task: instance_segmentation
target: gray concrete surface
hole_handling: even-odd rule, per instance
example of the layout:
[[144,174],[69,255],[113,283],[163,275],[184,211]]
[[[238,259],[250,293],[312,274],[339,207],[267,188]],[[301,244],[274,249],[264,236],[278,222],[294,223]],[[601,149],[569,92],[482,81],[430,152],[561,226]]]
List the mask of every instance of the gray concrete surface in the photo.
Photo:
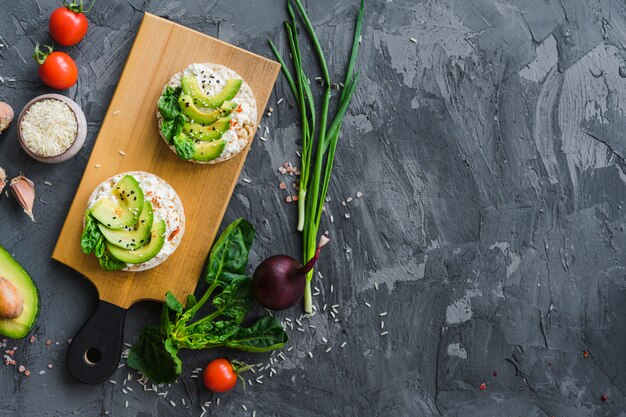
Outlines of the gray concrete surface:
[[[624,205],[626,194],[626,121],[626,6],[619,0],[368,0],[360,61],[361,83],[345,122],[327,212],[323,226],[335,239],[323,258],[316,306],[339,304],[336,323],[326,310],[303,324],[304,332],[290,331],[292,350],[274,365],[277,374],[247,387],[219,397],[206,392],[190,372],[225,350],[186,353],[184,375],[163,397],[141,390],[132,371],[131,391],[121,392],[129,369],[122,368],[111,378],[118,383],[84,387],[69,376],[63,363],[68,341],[95,307],[96,293],[87,281],[49,258],[144,11],[152,12],[268,57],[267,38],[275,39],[285,52],[281,23],[286,14],[283,0],[99,1],[90,13],[90,33],[80,45],[68,49],[80,67],[80,84],[66,93],[83,107],[90,127],[87,143],[75,159],[53,167],[31,161],[18,147],[14,126],[0,138],[0,163],[12,176],[23,172],[37,183],[36,223],[31,223],[12,198],[0,197],[0,243],[14,253],[35,278],[42,292],[42,313],[34,332],[39,340],[8,342],[19,348],[14,357],[33,372],[26,378],[12,367],[0,366],[0,416],[176,416],[201,415],[201,405],[211,400],[211,415],[270,416],[568,416],[626,416],[626,239]],[[296,162],[297,119],[289,106],[290,94],[282,77],[271,100],[275,114],[261,124],[270,128],[267,142],[255,141],[241,177],[252,182],[239,181],[224,222],[246,215],[258,228],[258,237],[252,257],[253,264],[273,253],[299,254],[294,206],[286,204],[276,168],[285,160]],[[56,1],[0,1],[0,97],[18,109],[34,96],[48,91],[39,81],[30,55],[35,41],[48,41],[47,18]],[[307,2],[336,79],[341,74],[348,49],[356,1],[317,0]],[[159,307],[155,302],[133,306],[126,323],[126,341],[132,343],[142,325],[157,319]],[[243,360],[268,362],[268,355],[240,355]],[[344,207],[340,202],[360,191],[364,194]],[[298,308],[279,315],[297,319]]]

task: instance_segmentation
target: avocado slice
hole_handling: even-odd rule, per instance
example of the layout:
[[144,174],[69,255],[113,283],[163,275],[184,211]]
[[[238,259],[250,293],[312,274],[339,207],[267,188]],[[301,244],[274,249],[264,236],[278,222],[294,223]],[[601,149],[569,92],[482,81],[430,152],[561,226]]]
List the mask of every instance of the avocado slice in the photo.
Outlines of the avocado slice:
[[184,94],[191,96],[193,100],[197,105],[210,108],[215,108],[221,106],[226,101],[233,99],[239,91],[242,84],[242,80],[233,78],[228,80],[221,92],[213,96],[209,96],[205,94],[200,86],[196,77],[192,75],[186,75],[182,77],[181,83]]
[[215,141],[209,142],[197,142],[195,145],[195,150],[194,154],[191,159],[198,161],[210,161],[218,158],[224,150],[226,145],[226,139],[220,139]]
[[182,112],[185,115],[196,122],[205,125],[210,125],[216,122],[220,118],[229,115],[232,111],[236,109],[238,105],[235,102],[229,101],[224,102],[221,106],[208,112],[202,110],[195,105],[191,96],[183,94],[181,94],[178,101]]
[[153,223],[150,232],[150,240],[148,244],[140,248],[133,250],[128,250],[120,248],[108,242],[106,245],[112,256],[121,261],[130,264],[138,264],[146,262],[155,257],[159,252],[163,246],[165,239],[166,228],[165,221],[161,220]]
[[[16,291],[23,302],[21,310],[18,316],[10,319],[0,319],[0,334],[17,339],[25,337],[30,331],[35,323],[39,313],[39,293],[36,285],[30,276],[20,264],[0,245],[0,279],[5,280],[1,283],[6,287]],[[0,304],[4,303],[0,296]]]
[[118,230],[125,229],[132,226],[136,223],[144,204],[144,195],[138,181],[132,175],[125,175],[113,188],[112,194],[115,196],[115,202],[105,197],[98,200],[90,210],[93,217],[106,227],[110,229]]
[[203,141],[213,141],[221,138],[224,133],[230,128],[232,116],[228,115],[219,119],[214,123],[209,126],[204,126],[200,124],[186,122],[183,126],[183,132],[193,139]]
[[134,228],[129,230],[118,230],[110,229],[98,222],[98,227],[107,241],[113,245],[125,249],[137,249],[147,244],[149,239],[154,217],[153,211],[153,207],[150,201],[145,201],[140,215]]

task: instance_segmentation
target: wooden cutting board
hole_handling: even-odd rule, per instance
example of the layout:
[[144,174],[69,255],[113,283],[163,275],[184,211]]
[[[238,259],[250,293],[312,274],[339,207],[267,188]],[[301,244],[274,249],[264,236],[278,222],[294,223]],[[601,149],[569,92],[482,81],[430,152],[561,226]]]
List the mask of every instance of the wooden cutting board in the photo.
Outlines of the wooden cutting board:
[[[157,101],[165,84],[172,75],[186,68],[189,64],[210,62],[224,65],[236,71],[251,86],[256,99],[259,122],[266,106],[281,66],[275,62],[159,17],[146,13],[105,117],[88,163],[54,250],[52,257],[76,270],[93,282],[108,310],[112,310],[111,304],[126,309],[139,300],[163,300],[167,290],[171,291],[180,299],[194,291],[238,178],[250,146],[231,160],[215,165],[200,165],[181,160],[169,149],[159,135],[155,114]],[[83,254],[80,245],[83,217],[90,194],[104,180],[119,173],[138,170],[150,172],[166,180],[177,192],[182,200],[186,217],[186,230],[179,248],[168,260],[156,268],[136,273],[103,271],[94,256]],[[102,308],[102,304],[90,322],[94,320]],[[115,315],[110,311],[104,311],[109,315]]]

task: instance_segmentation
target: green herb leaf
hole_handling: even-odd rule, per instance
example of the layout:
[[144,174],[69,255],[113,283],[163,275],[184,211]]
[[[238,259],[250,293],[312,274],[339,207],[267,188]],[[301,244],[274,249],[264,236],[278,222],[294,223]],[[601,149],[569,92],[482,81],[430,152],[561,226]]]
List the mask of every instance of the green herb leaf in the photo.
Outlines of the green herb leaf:
[[241,218],[236,220],[227,227],[214,245],[209,258],[206,278],[207,282],[211,283],[217,279],[229,278],[229,274],[240,275],[244,274],[248,262],[249,252],[254,240],[255,231],[254,228],[247,220]]
[[166,296],[166,305],[172,310],[178,313],[182,312],[183,308],[182,304],[178,301],[174,294],[169,291],[167,291]]
[[193,349],[195,350],[209,348],[224,346],[230,338],[240,330],[239,325],[233,321],[223,320],[213,321],[201,322],[197,324],[193,324],[189,329],[188,334],[183,337],[178,337],[177,342],[178,346],[182,348]]
[[178,103],[178,99],[182,91],[181,87],[174,88],[168,85],[163,93],[158,102],[158,109],[162,116],[166,120],[172,120],[182,112]]
[[94,250],[94,253],[97,258],[101,258],[104,254],[104,252],[106,248],[105,241],[103,236],[102,235],[96,246]]
[[103,254],[98,259],[101,268],[107,271],[114,271],[123,269],[127,267],[127,264],[113,257],[108,250],[104,250]]
[[234,320],[237,325],[242,322],[252,305],[252,295],[251,278],[244,276],[238,276],[225,286],[220,294],[213,298],[212,303],[216,310],[220,312],[220,315],[228,317]]
[[173,139],[182,132],[182,129],[185,122],[184,116],[182,114],[178,114],[171,120],[163,120],[161,126],[161,130],[170,145],[173,145],[174,141]]
[[186,308],[189,309],[194,307],[197,303],[197,301],[194,295],[195,294],[188,294],[187,299]]
[[195,150],[195,145],[193,141],[188,138],[185,134],[181,133],[173,137],[173,145],[178,156],[183,159],[187,160],[191,159],[194,154]]
[[169,335],[172,330],[172,327],[169,315],[170,310],[167,304],[168,303],[164,303],[162,307],[161,316],[161,327],[160,327],[163,334],[168,335]]
[[81,236],[81,247],[83,251],[87,254],[92,253],[96,248],[98,244],[102,239],[103,235],[97,225],[97,220],[88,212],[86,212],[84,220],[85,222],[85,226]]
[[262,316],[256,323],[251,326],[246,328],[242,328],[236,333],[226,342],[225,346],[248,352],[265,352],[277,349],[283,347],[288,340],[288,336],[276,318],[269,316]]
[[130,350],[127,361],[128,366],[141,372],[156,383],[169,383],[174,382],[181,373],[182,369],[182,361],[177,357],[178,351],[169,338],[164,341],[161,333],[158,328],[151,326],[143,329],[140,335],[140,339]]

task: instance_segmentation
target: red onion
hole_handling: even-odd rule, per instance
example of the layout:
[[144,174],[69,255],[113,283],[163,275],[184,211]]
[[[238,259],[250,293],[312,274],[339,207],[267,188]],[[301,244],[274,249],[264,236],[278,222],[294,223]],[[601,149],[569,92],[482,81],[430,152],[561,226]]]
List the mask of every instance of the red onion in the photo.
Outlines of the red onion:
[[254,272],[252,280],[252,287],[254,295],[258,303],[264,307],[273,310],[281,310],[294,306],[303,296],[306,280],[306,274],[312,270],[318,259],[321,249],[330,240],[325,236],[321,236],[315,255],[303,266],[295,259],[286,255],[277,255],[269,257],[260,264],[258,266]]

